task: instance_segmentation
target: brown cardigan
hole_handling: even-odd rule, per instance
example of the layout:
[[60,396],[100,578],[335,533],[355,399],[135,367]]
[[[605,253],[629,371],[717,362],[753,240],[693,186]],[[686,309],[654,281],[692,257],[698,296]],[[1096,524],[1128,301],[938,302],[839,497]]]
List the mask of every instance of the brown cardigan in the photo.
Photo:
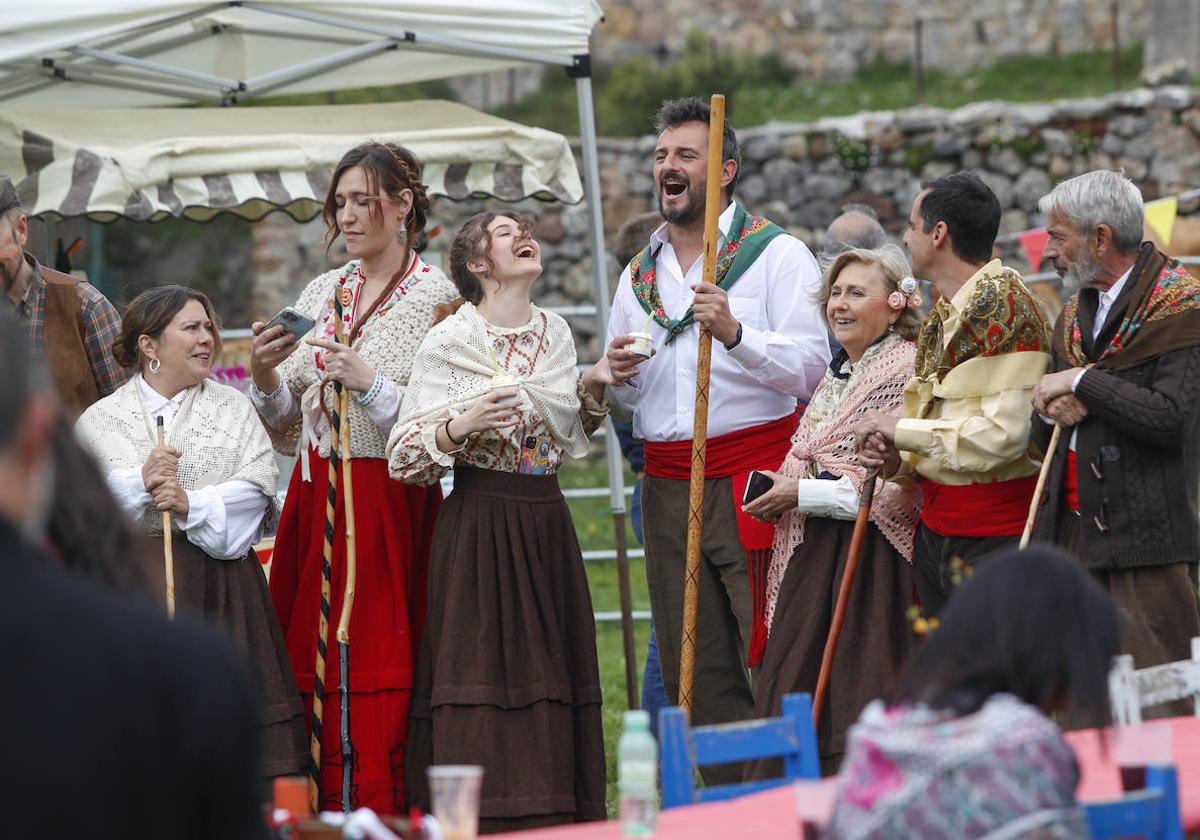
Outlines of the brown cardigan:
[[[1200,344],[1166,352],[1130,368],[1113,371],[1087,370],[1080,381],[1075,394],[1088,409],[1088,417],[1078,425],[1076,449],[1080,511],[1078,537],[1080,560],[1086,567],[1100,571],[1200,561],[1200,515],[1198,509],[1200,470]],[[1090,337],[1098,297],[1093,289],[1081,293],[1080,320],[1087,357],[1095,361],[1108,346],[1131,305],[1132,292],[1144,272],[1161,270],[1163,262],[1143,251],[1093,347]],[[1033,537],[1054,542],[1064,516],[1075,516],[1064,507],[1063,478],[1071,430],[1064,429],[1052,459]],[[1047,447],[1052,427],[1035,414],[1032,428],[1043,449]],[[1052,364],[1055,372],[1069,367],[1056,340]],[[1055,334],[1062,334],[1062,315]]]

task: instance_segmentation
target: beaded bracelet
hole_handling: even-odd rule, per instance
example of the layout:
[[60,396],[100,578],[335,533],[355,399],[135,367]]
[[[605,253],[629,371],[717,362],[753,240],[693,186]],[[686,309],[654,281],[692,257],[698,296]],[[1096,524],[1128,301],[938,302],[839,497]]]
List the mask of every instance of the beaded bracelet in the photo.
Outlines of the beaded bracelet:
[[381,372],[377,371],[372,386],[366,393],[358,395],[357,398],[360,404],[365,407],[375,400],[382,389],[384,382],[384,378]]

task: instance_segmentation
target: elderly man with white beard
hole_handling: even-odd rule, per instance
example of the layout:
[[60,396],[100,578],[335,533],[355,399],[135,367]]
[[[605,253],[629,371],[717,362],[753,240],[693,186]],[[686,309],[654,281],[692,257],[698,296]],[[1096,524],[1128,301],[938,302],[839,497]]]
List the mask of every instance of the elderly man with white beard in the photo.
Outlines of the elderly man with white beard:
[[[702,254],[707,170],[709,105],[693,98],[665,102],[657,115],[653,171],[663,223],[622,274],[614,299],[608,332],[609,362],[619,386],[610,389],[614,400],[634,416],[634,434],[644,439],[645,471],[642,501],[647,574],[667,696],[674,701],[678,692],[687,520],[699,325],[706,324],[713,337],[693,716],[694,725],[751,718],[754,706],[746,663],[756,664],[765,643],[765,575],[774,527],[753,520],[741,510],[749,470],[776,468],[787,452],[797,421],[797,401],[807,402],[831,358],[825,327],[816,299],[820,284],[818,264],[806,246],[774,223],[750,214],[733,199],[740,163],[736,136],[727,121],[723,130],[721,193],[716,284],[702,281]],[[651,333],[656,354],[649,359],[629,347],[636,332]],[[705,772],[708,782],[741,781],[738,767],[719,767]]]
[[[1190,657],[1190,638],[1200,635],[1200,600],[1197,596],[1197,562],[1200,558],[1200,520],[1197,494],[1200,487],[1200,449],[1196,444],[1200,415],[1200,283],[1150,242],[1142,242],[1143,206],[1140,190],[1120,172],[1094,171],[1060,183],[1038,206],[1048,219],[1049,240],[1046,252],[1071,294],[1056,324],[1052,340],[1053,366],[1035,390],[1034,434],[1047,446],[1053,421],[1065,427],[1051,458],[1044,496],[1040,500],[1035,537],[1067,548],[1108,589],[1118,608],[1122,652],[1132,655],[1138,668]],[[1157,714],[1190,714],[1190,703],[1158,707]]]

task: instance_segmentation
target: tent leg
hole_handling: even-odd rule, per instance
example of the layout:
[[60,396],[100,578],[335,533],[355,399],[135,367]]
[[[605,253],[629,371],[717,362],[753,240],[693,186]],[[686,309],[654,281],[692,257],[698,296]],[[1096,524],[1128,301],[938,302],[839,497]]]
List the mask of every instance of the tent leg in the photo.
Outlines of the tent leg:
[[[610,296],[607,277],[606,254],[591,79],[588,74],[575,75],[580,122],[585,191],[589,212],[593,278],[599,336],[603,345],[608,326]],[[626,520],[625,495],[620,447],[613,426],[609,422],[605,439],[611,505],[615,528],[628,709],[638,709],[638,686],[628,556],[625,536]]]

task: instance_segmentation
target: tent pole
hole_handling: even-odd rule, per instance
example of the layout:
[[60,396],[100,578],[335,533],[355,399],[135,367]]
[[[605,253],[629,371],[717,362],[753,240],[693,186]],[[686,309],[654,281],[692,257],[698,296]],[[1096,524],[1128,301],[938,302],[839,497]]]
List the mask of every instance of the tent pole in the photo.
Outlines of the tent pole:
[[[592,268],[598,332],[603,350],[608,327],[610,296],[607,277],[606,255],[595,120],[590,72],[590,56],[576,56],[576,65],[567,72],[575,79],[579,111],[585,194],[589,212],[589,233],[592,255]],[[607,422],[605,443],[611,505],[615,530],[628,709],[638,709],[638,685],[632,615],[632,604],[626,536],[626,516],[622,461],[618,439],[611,421]]]

